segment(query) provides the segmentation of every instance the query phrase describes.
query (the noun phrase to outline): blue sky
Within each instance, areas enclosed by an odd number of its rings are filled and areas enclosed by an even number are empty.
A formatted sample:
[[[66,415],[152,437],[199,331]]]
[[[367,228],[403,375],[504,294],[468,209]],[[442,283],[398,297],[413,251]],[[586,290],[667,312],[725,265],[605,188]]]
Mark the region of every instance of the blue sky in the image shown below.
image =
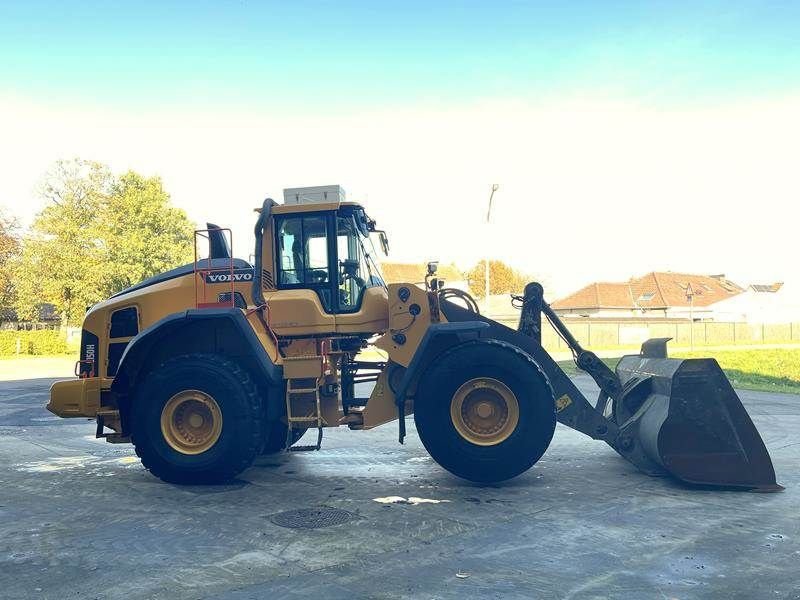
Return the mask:
[[[223,104],[243,108],[275,107],[296,112],[415,104],[436,105],[490,98],[536,99],[588,93],[630,97],[657,106],[714,102],[723,97],[760,97],[800,87],[800,2],[730,1],[714,2],[334,2],[2,2],[0,14],[0,91],[24,97],[125,108],[154,109],[177,105],[200,108]]]
[[[622,280],[656,269],[728,274],[743,284],[796,279],[796,206],[800,188],[797,142],[800,137],[800,1],[474,2],[41,2],[0,2],[0,206],[29,224],[43,204],[36,188],[55,160],[80,157],[162,178],[173,199],[196,223],[214,222],[234,228],[236,254],[247,257],[252,248],[253,209],[268,195],[280,199],[282,188],[341,183],[351,199],[362,201],[392,236],[392,260],[454,262],[466,268],[489,252],[565,294],[595,279]],[[499,182],[490,229],[484,225],[488,189]]]

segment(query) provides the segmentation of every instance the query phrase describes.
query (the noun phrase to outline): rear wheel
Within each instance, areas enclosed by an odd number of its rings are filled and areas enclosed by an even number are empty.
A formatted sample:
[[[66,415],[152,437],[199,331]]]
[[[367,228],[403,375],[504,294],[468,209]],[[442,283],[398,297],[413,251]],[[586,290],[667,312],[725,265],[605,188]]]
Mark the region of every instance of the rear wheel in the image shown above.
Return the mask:
[[[162,480],[175,483],[216,483],[230,480],[249,466],[260,450],[264,437],[264,412],[261,395],[249,374],[234,362],[216,355],[197,354],[174,357],[142,377],[142,382],[135,390],[132,409],[132,442],[145,467]]]
[[[506,480],[523,473],[539,460],[551,441],[555,426],[555,409],[552,391],[545,377],[530,359],[518,349],[506,343],[489,340],[462,343],[437,359],[420,381],[414,407],[415,423],[423,444],[436,462],[455,475],[472,481],[485,483]]]

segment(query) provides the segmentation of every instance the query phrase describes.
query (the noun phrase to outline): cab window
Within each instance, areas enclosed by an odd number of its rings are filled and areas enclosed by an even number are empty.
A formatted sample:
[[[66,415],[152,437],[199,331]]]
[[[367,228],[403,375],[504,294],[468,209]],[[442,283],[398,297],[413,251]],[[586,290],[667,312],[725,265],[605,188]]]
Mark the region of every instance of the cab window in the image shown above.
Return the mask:
[[[281,288],[299,287],[316,289],[326,310],[330,310],[330,283],[327,220],[324,216],[287,217],[277,221],[278,281]]]
[[[361,259],[360,246],[353,220],[339,217],[337,221],[337,253],[339,265],[338,284],[339,307],[342,312],[356,310],[360,303],[361,294],[365,286],[364,270]]]

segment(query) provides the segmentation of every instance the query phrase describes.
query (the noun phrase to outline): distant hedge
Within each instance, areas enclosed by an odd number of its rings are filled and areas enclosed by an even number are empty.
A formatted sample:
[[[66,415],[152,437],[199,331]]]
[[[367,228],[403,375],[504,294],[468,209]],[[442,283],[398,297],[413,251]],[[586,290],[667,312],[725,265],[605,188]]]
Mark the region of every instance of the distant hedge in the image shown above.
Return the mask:
[[[32,330],[28,331],[4,330],[0,332],[0,356],[12,356],[17,354],[17,340],[19,340],[19,355],[51,355],[75,353],[78,349],[78,339],[73,343],[68,343],[64,334],[57,330]]]

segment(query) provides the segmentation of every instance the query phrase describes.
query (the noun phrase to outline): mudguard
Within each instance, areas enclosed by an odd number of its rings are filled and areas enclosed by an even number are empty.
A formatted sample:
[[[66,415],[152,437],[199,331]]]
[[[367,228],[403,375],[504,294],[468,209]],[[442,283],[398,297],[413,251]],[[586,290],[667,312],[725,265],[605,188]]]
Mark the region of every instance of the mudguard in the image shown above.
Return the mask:
[[[177,347],[185,347],[187,352],[204,352],[217,353],[241,360],[254,375],[269,385],[280,385],[283,379],[282,368],[273,362],[240,309],[236,308],[210,308],[206,309],[191,309],[167,316],[142,331],[130,341],[120,360],[120,365],[111,388],[115,392],[126,391],[141,369],[158,354],[160,348],[166,344]]]

